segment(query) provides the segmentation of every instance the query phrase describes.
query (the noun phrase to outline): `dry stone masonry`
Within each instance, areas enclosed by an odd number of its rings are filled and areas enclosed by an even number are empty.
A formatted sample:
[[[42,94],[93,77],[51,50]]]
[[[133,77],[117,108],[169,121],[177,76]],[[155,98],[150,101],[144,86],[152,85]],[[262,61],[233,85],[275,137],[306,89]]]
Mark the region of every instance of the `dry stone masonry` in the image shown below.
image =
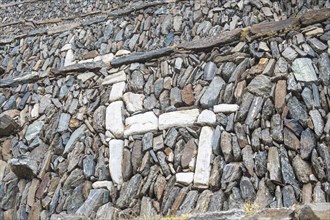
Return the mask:
[[[100,0],[54,1],[25,0],[19,1],[1,0],[0,6],[0,219],[155,219],[168,215],[194,219],[261,219],[265,218],[298,219],[328,219],[330,212],[330,2],[322,0],[271,1],[267,0],[183,1],[165,0],[149,2],[141,1]]]

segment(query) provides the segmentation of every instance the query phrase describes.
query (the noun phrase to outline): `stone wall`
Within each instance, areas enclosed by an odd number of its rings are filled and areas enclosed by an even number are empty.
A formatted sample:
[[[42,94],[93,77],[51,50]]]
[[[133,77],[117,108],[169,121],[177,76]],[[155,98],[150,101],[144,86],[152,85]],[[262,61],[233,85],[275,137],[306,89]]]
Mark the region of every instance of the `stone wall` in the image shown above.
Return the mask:
[[[235,40],[227,44],[200,50],[185,50],[175,47],[181,43],[206,39],[211,41],[231,31],[267,21],[285,20],[293,14],[300,15],[310,9],[328,8],[329,3],[321,1],[293,1],[285,3],[277,1],[159,1],[151,3],[133,3],[118,1],[55,1],[45,2],[32,0],[21,2],[2,1],[0,5],[1,22],[0,53],[0,219],[88,219],[147,218],[166,215],[190,216],[194,213],[241,210],[242,217],[245,204],[251,204],[259,209],[289,207],[298,204],[330,202],[330,96],[329,21],[322,21],[299,29],[276,33],[274,37],[265,37],[251,42]],[[145,52],[165,47],[172,48],[170,54],[148,58],[146,62],[111,65],[124,56],[144,57]]]

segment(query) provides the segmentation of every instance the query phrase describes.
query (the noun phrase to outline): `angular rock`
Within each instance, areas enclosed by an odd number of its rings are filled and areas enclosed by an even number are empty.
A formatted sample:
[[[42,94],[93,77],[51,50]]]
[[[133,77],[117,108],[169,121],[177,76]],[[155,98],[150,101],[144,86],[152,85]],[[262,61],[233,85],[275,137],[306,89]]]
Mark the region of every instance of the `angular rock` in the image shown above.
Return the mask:
[[[183,185],[188,185],[192,183],[194,179],[194,173],[192,172],[183,172],[181,173],[176,173],[175,178],[176,178],[176,182]]]
[[[208,110],[203,110],[199,116],[198,115],[197,123],[203,125],[211,125],[215,124],[216,120],[216,116],[212,111]]]
[[[110,85],[121,82],[126,81],[126,75],[124,71],[120,71],[120,72],[109,75],[104,78],[101,82],[102,85],[105,86]]]
[[[192,126],[196,121],[199,114],[199,110],[197,109],[194,109],[190,110],[184,110],[166,113],[160,115],[159,118],[159,129],[162,130],[173,127],[181,127]]]
[[[3,137],[8,136],[15,133],[19,128],[19,126],[14,119],[13,120],[10,116],[3,114],[1,114],[0,117],[0,137]]]
[[[194,186],[200,188],[206,188],[208,187],[211,168],[212,145],[212,140],[214,131],[211,127],[204,126],[201,131],[200,138],[199,137],[198,151],[197,156],[195,173],[194,180]]]
[[[18,178],[31,179],[33,179],[37,174],[38,170],[38,166],[37,162],[31,159],[25,157],[21,157],[23,158],[12,159],[8,161],[8,165],[9,164],[11,169],[15,174]]]
[[[123,114],[123,102],[121,101],[117,101],[112,103],[107,107],[106,112],[106,121],[105,125],[107,130],[110,130],[114,136],[119,138],[122,137],[123,133],[124,133]]]
[[[330,84],[330,61],[329,57],[327,53],[322,53],[319,60],[319,76],[325,86],[329,86]]]
[[[123,140],[118,140],[114,139],[109,141],[109,168],[111,177],[113,182],[119,185],[122,184],[123,180],[123,169],[122,164],[123,156],[124,144]]]
[[[217,104],[217,100],[219,96],[219,94],[222,88],[224,87],[225,83],[225,82],[221,77],[217,76],[211,81],[211,83],[210,84],[203,95],[200,100],[200,103],[204,108],[211,107],[216,104]]]
[[[221,134],[220,142],[221,150],[224,156],[225,161],[228,162],[232,162],[233,158],[232,147],[232,139],[231,134],[225,131],[224,130]]]
[[[128,92],[123,95],[123,100],[125,103],[126,109],[131,113],[138,112],[143,110],[143,103],[145,96],[142,94],[137,94],[129,92]]]
[[[173,148],[174,144],[175,145],[177,137],[178,137],[179,133],[178,133],[177,129],[173,128],[171,128],[167,134],[165,139],[164,142],[165,145],[171,148]]]
[[[65,155],[72,151],[77,141],[79,141],[84,135],[87,128],[85,124],[83,124],[71,134],[70,138],[65,146],[64,150],[63,155]]]
[[[126,118],[125,123],[125,127],[124,136],[128,136],[136,134],[147,133],[147,132],[156,131],[158,128],[158,119],[155,114],[151,111],[145,113],[139,114]]]
[[[57,131],[60,132],[66,131],[69,127],[70,118],[70,114],[65,113],[61,113],[58,126]]]
[[[318,110],[311,110],[309,113],[311,117],[314,127],[314,131],[317,136],[320,137],[322,135],[324,127],[324,123],[321,115]]]
[[[276,147],[270,147],[268,151],[268,155],[267,170],[269,171],[270,179],[270,180],[274,180],[280,182],[281,182],[281,167],[278,150]]]
[[[106,107],[104,106],[100,106],[94,111],[93,116],[93,127],[96,131],[100,132],[104,131],[105,127],[106,115]]]
[[[88,197],[81,207],[76,211],[76,214],[81,215],[83,215],[87,217],[91,216],[92,213],[97,211],[99,207],[108,202],[109,202],[109,191],[105,189],[92,189],[89,194]]]
[[[139,174],[135,174],[130,180],[121,190],[120,195],[116,202],[116,204],[119,208],[123,209],[129,207],[132,201],[136,198],[138,194],[138,190],[142,181],[142,176]]]
[[[294,96],[290,98],[287,104],[291,118],[299,121],[302,125],[306,125],[308,116],[306,110],[305,106],[300,102],[299,101],[295,96]]]
[[[242,177],[240,183],[241,194],[244,201],[253,201],[255,198],[256,197],[256,193],[252,184],[249,178],[246,177]]]
[[[291,67],[293,71],[295,77],[297,81],[308,82],[310,82],[317,81],[317,77],[313,66],[312,63],[311,59],[307,58],[298,58],[294,60]]]
[[[216,64],[212,62],[208,62],[208,64],[207,62],[204,68],[204,80],[212,80],[215,76],[217,69],[217,68]]]
[[[270,94],[273,84],[270,79],[270,77],[263,75],[259,75],[252,79],[252,80],[247,87],[248,90],[252,93],[259,96],[266,97],[270,96]]]
[[[236,163],[232,163],[226,164],[223,171],[223,175],[221,181],[223,183],[229,183],[240,179],[242,174],[241,165],[241,163],[234,162]]]
[[[123,94],[125,90],[126,84],[125,82],[120,82],[113,84],[111,89],[109,101],[112,101],[110,102],[116,101],[122,98]]]
[[[285,127],[283,132],[284,134],[284,145],[289,149],[296,151],[298,150],[300,146],[300,142],[298,138],[295,135],[295,134],[288,129],[286,128]]]
[[[103,205],[97,210],[96,217],[97,220],[104,220],[102,219],[114,220],[118,218],[118,214],[119,210],[112,206],[112,205],[110,202]]]
[[[293,159],[292,165],[293,167],[293,169],[296,175],[298,180],[303,183],[308,183],[309,181],[309,177],[312,173],[312,171],[311,166],[298,155]]]
[[[31,142],[34,138],[39,137],[39,136],[44,125],[44,118],[42,117],[40,118],[32,123],[33,124],[30,124],[26,131],[25,135],[25,139],[29,142],[27,143],[31,143]]]
[[[308,128],[301,133],[300,146],[300,152],[301,158],[305,160],[309,159],[311,154],[313,150],[316,146],[316,138],[314,132],[310,129]]]
[[[218,104],[220,105],[216,105],[213,107],[213,111],[216,113],[230,113],[235,112],[239,109],[239,105],[235,104]]]

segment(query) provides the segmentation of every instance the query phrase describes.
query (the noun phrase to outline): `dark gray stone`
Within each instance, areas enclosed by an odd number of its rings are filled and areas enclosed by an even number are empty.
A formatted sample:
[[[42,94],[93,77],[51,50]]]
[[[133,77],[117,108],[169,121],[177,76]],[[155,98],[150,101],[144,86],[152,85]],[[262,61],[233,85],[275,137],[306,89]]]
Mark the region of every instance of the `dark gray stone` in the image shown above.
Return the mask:
[[[18,130],[20,127],[16,122],[16,121],[9,116],[4,114],[0,114],[0,137],[3,137],[11,135],[18,131]]]
[[[141,175],[139,174],[135,174],[126,185],[121,189],[119,198],[117,199],[116,204],[118,207],[122,209],[130,207],[130,206],[134,199],[136,199],[138,195],[137,194],[143,179]]]
[[[208,64],[207,62],[204,68],[204,80],[210,81],[211,79],[212,81],[215,76],[217,69],[217,68],[216,64],[212,62],[208,62]]]
[[[91,189],[87,199],[86,200],[83,204],[76,212],[76,214],[81,215],[83,215],[87,217],[91,216],[93,213],[95,216],[95,213],[99,207],[108,202],[109,202],[109,191],[105,189]]]
[[[177,130],[178,129],[172,128],[168,131],[168,132],[164,141],[164,144],[169,147],[172,148],[173,148],[173,147],[175,144],[177,138],[179,134]]]
[[[307,160],[310,158],[311,153],[316,146],[316,138],[314,132],[310,129],[308,128],[301,133],[300,146],[300,154],[302,159]]]
[[[92,176],[94,175],[95,169],[95,165],[94,156],[92,155],[88,155],[84,158],[83,163],[83,170],[85,178],[88,179]]]
[[[153,143],[153,135],[150,131],[149,133],[147,133],[143,136],[142,140],[143,152],[145,152],[151,149],[152,149]]]
[[[299,101],[295,96],[294,96],[290,98],[287,104],[291,118],[297,120],[304,126],[306,125],[308,116],[306,110],[305,106],[300,102]]]
[[[270,96],[270,94],[273,84],[270,79],[270,77],[263,75],[259,75],[252,79],[252,80],[247,87],[248,90],[252,93],[259,96],[266,97]]]
[[[217,76],[211,81],[211,82],[208,88],[207,88],[200,101],[200,102],[203,108],[204,106],[205,108],[214,106],[217,103],[220,91],[224,87],[225,83],[225,82],[221,77]]]

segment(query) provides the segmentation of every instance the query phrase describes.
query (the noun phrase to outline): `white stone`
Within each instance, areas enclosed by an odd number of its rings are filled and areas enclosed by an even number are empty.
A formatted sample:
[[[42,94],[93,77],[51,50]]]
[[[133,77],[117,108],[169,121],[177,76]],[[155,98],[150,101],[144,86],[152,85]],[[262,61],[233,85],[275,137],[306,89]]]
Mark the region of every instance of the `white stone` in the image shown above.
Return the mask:
[[[161,114],[159,117],[159,129],[162,130],[173,127],[184,127],[193,125],[196,121],[199,114],[199,110],[197,109],[194,109],[190,110],[185,110],[172,112]]]
[[[31,111],[31,118],[34,119],[38,118],[39,116],[39,103],[36,103],[33,107]]]
[[[108,64],[110,64],[111,60],[112,61],[114,57],[115,56],[111,53],[103,55],[102,54],[101,58],[103,62],[103,63]]]
[[[77,63],[81,63],[79,64],[83,63],[87,63],[94,62],[94,60],[92,59],[88,59],[84,60],[81,60]]]
[[[239,105],[235,104],[218,104],[220,105],[215,105],[214,108],[214,112],[217,113],[230,113],[235,112],[239,109]]]
[[[120,138],[122,137],[124,130],[124,125],[123,121],[124,121],[123,115],[123,111],[124,105],[122,101],[117,101],[112,103],[107,107],[106,112],[106,129],[110,131],[115,137]]]
[[[119,71],[121,72],[116,73],[106,76],[103,80],[102,85],[109,85],[120,82],[125,81],[126,81],[126,75],[124,71]]]
[[[97,62],[102,60],[102,57],[101,56],[97,56],[93,58],[93,62]]]
[[[126,109],[131,113],[138,112],[143,110],[143,103],[145,96],[142,94],[138,94],[130,92],[128,92],[124,94],[123,97],[124,103],[125,101]]]
[[[176,173],[175,178],[176,176],[176,182],[180,184],[187,185],[191,184],[194,178],[194,173],[192,172],[186,172],[184,173]]]
[[[148,133],[146,132],[156,131],[158,128],[158,119],[156,115],[151,111],[145,113],[139,114],[126,118],[125,123],[125,129],[124,136],[126,136],[126,137],[130,135]]]
[[[124,141],[122,140],[114,139],[109,141],[109,169],[112,180],[114,183],[119,185],[123,183],[122,167],[123,153],[124,145]]]
[[[117,57],[118,57],[130,54],[131,52],[127,50],[121,50],[117,51],[118,52],[114,55]]]
[[[125,90],[125,86],[126,86],[125,82],[121,82],[113,84],[111,89],[109,101],[110,100],[111,102],[121,99]]]
[[[60,50],[61,52],[66,51],[72,49],[72,45],[70,44],[65,44]]]
[[[80,74],[77,76],[77,79],[82,81],[83,82],[84,82],[94,77],[96,75],[92,72],[88,72]]]
[[[92,186],[94,189],[103,188],[107,188],[110,192],[112,189],[113,183],[110,181],[97,181],[93,183]]]
[[[203,125],[207,125],[207,124],[211,125],[216,123],[216,116],[213,111],[207,110],[203,110],[199,116],[198,115],[197,123]]]
[[[201,131],[201,133],[199,139],[198,149],[194,179],[194,186],[200,188],[208,188],[209,181],[211,168],[212,145],[213,134],[214,132],[212,128],[207,126],[204,126]]]
[[[72,64],[73,64],[74,60],[74,55],[72,49],[69,49],[66,54],[65,60],[64,62],[64,66],[68,66]]]

